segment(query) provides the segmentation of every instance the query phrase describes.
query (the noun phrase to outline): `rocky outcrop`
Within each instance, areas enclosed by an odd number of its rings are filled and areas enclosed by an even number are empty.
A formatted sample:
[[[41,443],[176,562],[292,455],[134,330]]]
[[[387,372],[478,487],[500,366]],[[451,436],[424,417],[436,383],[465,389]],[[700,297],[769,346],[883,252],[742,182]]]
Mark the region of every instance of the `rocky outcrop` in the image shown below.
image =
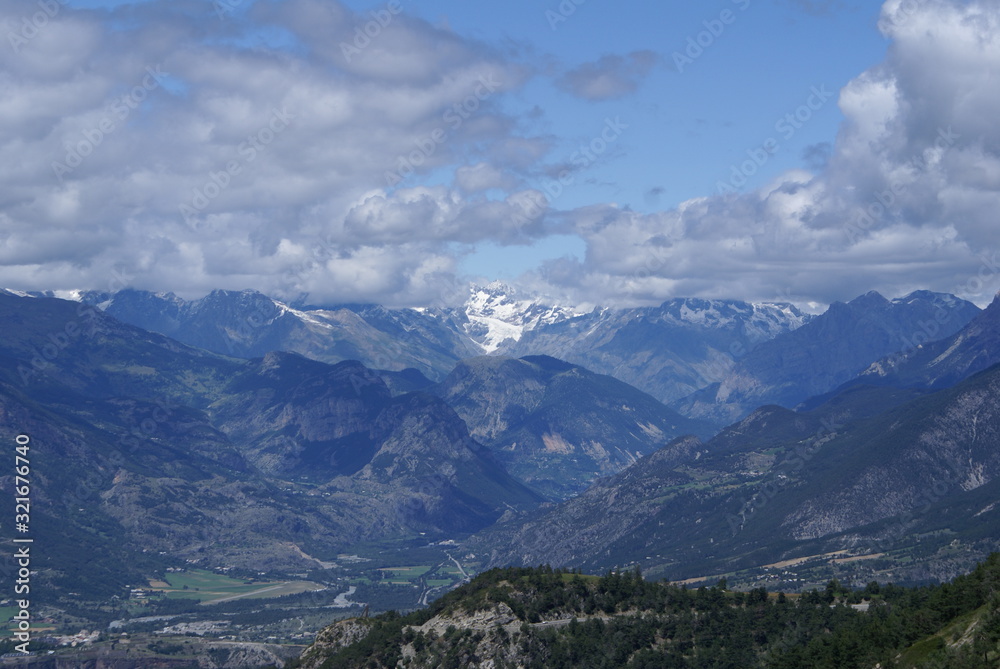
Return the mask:
[[[371,632],[373,620],[369,618],[351,618],[333,623],[322,630],[313,642],[300,658],[302,669],[319,669],[330,655],[365,638]]]

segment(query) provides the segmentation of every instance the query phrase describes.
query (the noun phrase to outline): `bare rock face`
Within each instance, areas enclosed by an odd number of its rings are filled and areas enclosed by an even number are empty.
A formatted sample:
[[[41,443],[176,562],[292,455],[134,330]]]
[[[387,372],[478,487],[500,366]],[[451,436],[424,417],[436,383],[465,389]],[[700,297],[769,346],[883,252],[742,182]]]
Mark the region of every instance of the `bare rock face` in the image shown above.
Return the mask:
[[[492,566],[556,563],[596,570],[639,562],[647,572],[660,568],[674,579],[770,564],[797,555],[813,555],[842,550],[865,554],[901,551],[920,544],[921,564],[904,563],[907,575],[951,578],[969,565],[944,565],[952,540],[981,559],[1000,544],[1000,366],[995,366],[949,389],[932,393],[868,387],[852,388],[809,412],[796,412],[777,406],[763,407],[708,441],[680,440],[619,473],[601,481],[576,498],[521,517],[512,516],[472,538],[469,546]]]
[[[792,408],[811,397],[829,392],[858,376],[877,360],[913,349],[915,340],[922,343],[947,337],[961,330],[981,313],[974,304],[951,296],[922,290],[891,301],[873,291],[846,303],[834,303],[826,312],[793,331],[787,332],[761,343],[735,364],[728,374],[713,384],[672,405],[686,415],[714,420],[726,424],[738,420],[760,405],[775,404]]]
[[[812,498],[793,510],[783,522],[797,539],[815,538],[916,511],[947,496],[976,490],[1000,478],[1000,453],[996,448],[1000,441],[1000,375],[992,375],[949,393],[948,402],[929,415],[913,416],[914,420],[893,422],[871,443],[870,448],[880,454],[881,463],[846,470],[842,479],[843,485]]]
[[[572,362],[599,373],[611,375],[669,404],[726,377],[735,362],[759,344],[797,329],[812,318],[788,303],[753,304],[741,301],[677,298],[655,307],[618,309],[606,308],[570,318],[540,325],[524,333],[520,340],[506,342],[496,352],[513,357],[544,354]]]
[[[350,618],[332,624],[323,629],[317,636],[315,640],[301,657],[302,669],[318,669],[328,657],[339,650],[364,639],[371,632],[373,621],[367,618]]]
[[[706,424],[684,418],[651,396],[615,379],[548,356],[528,356],[518,359],[491,356],[464,360],[439,384],[427,390],[443,398],[467,424],[472,436],[483,443],[510,472],[557,501],[581,492],[597,478],[614,474],[677,437],[689,434],[709,435],[713,430]]]
[[[519,625],[520,622],[512,609],[505,603],[501,602],[484,609],[479,609],[473,612],[455,611],[449,611],[436,616],[415,629],[425,633],[433,632],[439,635],[444,634],[450,626],[459,627],[464,629],[485,630],[498,626]]]

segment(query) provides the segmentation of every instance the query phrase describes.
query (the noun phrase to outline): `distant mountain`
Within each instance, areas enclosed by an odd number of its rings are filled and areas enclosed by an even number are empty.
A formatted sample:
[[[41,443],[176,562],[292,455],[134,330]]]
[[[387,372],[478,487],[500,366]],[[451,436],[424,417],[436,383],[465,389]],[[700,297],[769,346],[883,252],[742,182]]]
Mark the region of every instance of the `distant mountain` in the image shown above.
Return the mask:
[[[811,318],[788,304],[752,304],[736,301],[676,299],[655,308],[601,309],[582,315],[573,308],[551,304],[496,281],[486,286],[472,286],[466,303],[458,308],[390,309],[378,305],[292,306],[252,291],[215,291],[200,300],[187,301],[169,293],[124,290],[114,294],[90,292],[77,293],[76,298],[101,308],[121,321],[170,336],[190,345],[226,355],[249,358],[280,350],[331,363],[355,359],[372,368],[397,372],[410,367],[438,382],[461,360],[486,353],[515,357],[549,355],[616,377],[664,401],[676,400],[725,377],[735,361],[760,343],[801,326]]]
[[[922,336],[915,335],[912,344],[898,354],[874,363],[860,375],[854,383],[935,389],[951,386],[974,374],[1000,362],[1000,293],[989,306],[960,330],[950,336],[938,339],[939,333],[944,330],[937,321],[925,321],[925,331]]]
[[[202,299],[186,301],[170,293],[156,293],[127,289],[116,293],[78,292],[75,297],[88,304],[97,306],[124,322],[164,334],[190,345],[226,355],[249,358],[280,350],[299,353],[310,358],[331,363],[356,359],[373,368],[398,371],[411,367],[434,379],[440,379],[461,359],[495,351],[503,344],[517,341],[526,330],[575,316],[573,309],[547,305],[498,281],[487,286],[472,286],[466,305],[455,308],[417,309],[391,309],[378,305],[291,306],[254,291],[214,291]],[[31,293],[36,297],[54,297],[46,293]]]
[[[736,359],[743,357],[758,344],[798,328],[811,319],[790,304],[752,304],[744,302],[721,300],[675,299],[656,307],[623,309],[603,309],[553,323],[540,325],[524,333],[519,340],[500,347],[498,353],[509,356],[548,355],[580,365],[599,373],[610,375],[650,394],[661,401],[669,403],[726,377]]]
[[[675,438],[685,434],[711,435],[712,427],[680,416],[650,396],[614,378],[545,356],[532,356],[516,359],[488,356],[462,361],[443,382],[429,390],[446,401],[468,425],[472,436],[487,446],[513,475],[554,498],[563,499],[582,490],[597,477],[613,474]]]
[[[395,371],[413,367],[431,378],[440,379],[462,358],[480,353],[480,349],[445,319],[432,317],[409,309],[392,310],[376,305],[347,305],[324,308],[295,308],[254,291],[215,291],[198,300],[186,301],[170,293],[123,290],[114,294],[82,293],[79,298],[85,303],[95,305],[123,322],[166,335],[184,343],[217,353],[244,358],[260,357],[272,351],[294,352],[319,361],[333,363],[349,360],[357,360],[373,368]]]
[[[46,530],[45,574],[53,600],[69,589],[87,596],[109,596],[158,561],[184,559],[209,567],[233,566],[256,570],[307,569],[360,541],[428,534],[442,538],[483,528],[509,510],[536,505],[542,498],[511,477],[483,446],[473,440],[461,419],[441,399],[421,392],[393,396],[379,375],[354,361],[330,365],[287,353],[273,353],[259,359],[240,360],[202,351],[123,323],[91,306],[57,299],[31,299],[1,293],[0,310],[0,431],[10,443],[22,432],[33,440],[32,524]],[[12,495],[13,477],[3,477],[0,488]]]
[[[724,424],[740,419],[758,406],[769,404],[793,407],[810,397],[825,393],[854,378],[879,359],[906,350],[915,338],[943,338],[956,333],[981,312],[974,304],[946,294],[920,291],[889,301],[876,292],[871,292],[846,303],[834,303],[827,311],[796,330],[784,333],[761,343],[736,364],[722,379],[671,405],[682,414]]]
[[[649,574],[674,578],[708,576],[834,552],[877,559],[883,570],[881,578],[946,579],[971,560],[980,559],[1000,543],[1000,365],[983,372],[950,389],[919,397],[919,392],[859,387],[806,414],[774,406],[761,408],[706,443],[690,438],[678,440],[565,503],[490,527],[471,542],[469,547],[494,565],[551,563],[596,570],[637,563]]]
[[[247,363],[221,391],[209,411],[214,423],[238,445],[250,463],[269,476],[283,480],[306,481],[315,486],[313,494],[330,493],[347,507],[359,504],[343,493],[359,493],[359,499],[372,498],[373,488],[381,492],[364,505],[375,507],[375,515],[406,510],[392,531],[406,531],[415,527],[438,532],[465,532],[491,524],[507,507],[537,504],[540,498],[510,477],[482,445],[470,438],[467,427],[441,399],[425,393],[409,393],[393,398],[379,376],[353,360],[330,366],[292,354],[274,353]],[[358,538],[371,538],[371,529],[366,522]]]
[[[482,348],[483,353],[493,353],[502,347],[514,345],[527,332],[543,326],[561,322],[578,315],[572,308],[546,305],[534,297],[522,295],[517,289],[501,282],[496,281],[484,286],[472,286],[469,297],[462,310],[463,331]]]

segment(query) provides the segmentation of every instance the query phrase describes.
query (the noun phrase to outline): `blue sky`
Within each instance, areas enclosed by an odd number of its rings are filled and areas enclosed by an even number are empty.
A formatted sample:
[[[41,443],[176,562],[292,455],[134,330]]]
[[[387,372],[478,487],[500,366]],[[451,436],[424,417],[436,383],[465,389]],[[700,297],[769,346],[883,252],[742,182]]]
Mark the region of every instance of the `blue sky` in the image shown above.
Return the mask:
[[[654,303],[677,295],[825,303],[875,289],[894,296],[919,287],[954,292],[984,304],[1000,285],[989,261],[995,253],[991,219],[1000,194],[995,119],[999,8],[994,0],[888,0],[882,5],[836,0],[717,0],[701,3],[506,2],[307,0],[151,0],[140,3],[71,0],[47,17],[35,5],[3,6],[0,75],[9,86],[1,111],[0,154],[9,166],[0,172],[0,281],[21,289],[99,288],[120,271],[137,287],[197,296],[215,288],[254,288],[289,299],[306,296],[313,302],[367,301],[416,305],[460,299],[469,280],[504,279],[556,299],[579,303]],[[374,32],[363,44],[354,39],[363,28]],[[166,74],[144,80],[149,67]],[[390,20],[373,25],[373,12]]]
[[[619,117],[630,127],[616,146],[560,195],[559,206],[578,207],[608,200],[644,213],[676,206],[683,201],[717,192],[719,182],[731,182],[732,168],[747,159],[746,151],[756,149],[770,137],[781,139],[781,146],[741,189],[752,189],[786,170],[808,164],[807,149],[831,144],[842,118],[834,96],[786,141],[774,125],[805,102],[815,86],[837,93],[849,80],[884,58],[887,43],[876,27],[878,8],[869,5],[826,9],[798,3],[763,0],[686,3],[640,2],[615,4],[591,1],[578,5],[568,17],[558,2],[465,3],[442,1],[405,3],[407,11],[494,45],[516,45],[563,66],[594,61],[606,55],[649,50],[663,59],[630,97],[597,103],[582,101],[540,79],[509,103],[516,114],[525,114],[538,105],[546,110],[542,130],[560,136],[559,150],[568,157],[593,139],[607,116]],[[531,250],[483,244],[461,264],[464,270],[510,280],[547,257],[585,254],[585,243],[571,235],[561,235],[538,241]],[[359,13],[378,9],[381,4],[350,2]],[[699,54],[688,42],[701,36],[707,45]]]

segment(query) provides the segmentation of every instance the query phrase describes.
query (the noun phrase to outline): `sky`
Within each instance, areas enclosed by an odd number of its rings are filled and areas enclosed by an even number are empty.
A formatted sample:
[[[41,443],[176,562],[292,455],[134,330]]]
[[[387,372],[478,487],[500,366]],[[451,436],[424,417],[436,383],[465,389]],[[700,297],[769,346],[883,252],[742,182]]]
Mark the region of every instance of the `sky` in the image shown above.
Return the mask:
[[[254,289],[285,300],[321,304],[375,302],[393,306],[436,306],[463,301],[470,281],[504,280],[524,291],[574,306],[655,304],[677,296],[789,302],[814,308],[875,290],[894,298],[922,288],[954,293],[985,306],[1000,288],[1000,124],[1000,0],[710,0],[700,3],[513,0],[504,3],[445,0],[182,0],[131,2],[103,0],[3,0],[0,11],[0,286],[22,290],[116,290],[127,286],[196,298],[214,289]]]

